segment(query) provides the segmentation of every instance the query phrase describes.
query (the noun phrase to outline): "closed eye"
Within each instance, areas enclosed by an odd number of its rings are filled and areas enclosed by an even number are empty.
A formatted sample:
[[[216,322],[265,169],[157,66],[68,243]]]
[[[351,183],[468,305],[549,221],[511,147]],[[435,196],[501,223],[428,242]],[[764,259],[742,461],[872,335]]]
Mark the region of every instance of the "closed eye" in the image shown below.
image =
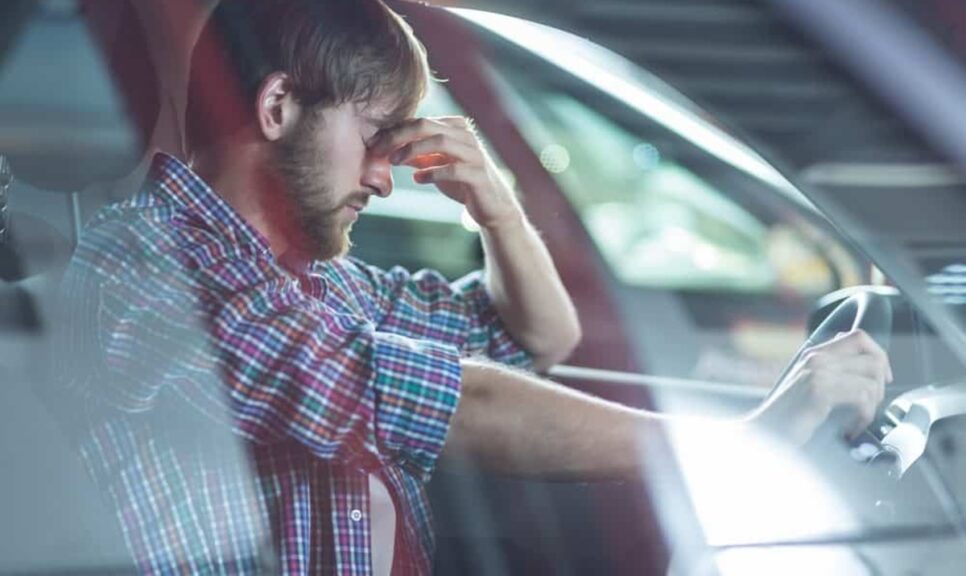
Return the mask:
[[[367,121],[367,127],[363,131],[361,136],[364,144],[367,149],[371,147],[375,140],[376,135],[380,132],[380,128],[372,123]]]

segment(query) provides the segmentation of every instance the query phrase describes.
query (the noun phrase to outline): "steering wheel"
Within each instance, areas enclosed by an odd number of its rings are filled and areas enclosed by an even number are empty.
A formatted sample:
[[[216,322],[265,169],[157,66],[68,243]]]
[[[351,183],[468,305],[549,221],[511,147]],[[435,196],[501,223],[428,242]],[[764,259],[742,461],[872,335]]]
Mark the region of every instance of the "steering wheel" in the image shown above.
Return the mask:
[[[864,331],[886,351],[888,351],[893,321],[893,310],[891,298],[886,294],[876,292],[871,289],[863,289],[854,293],[835,305],[834,301],[826,306],[834,306],[831,311],[811,333],[782,373],[774,387],[766,398],[766,402],[784,389],[783,383],[790,371],[810,347],[821,344],[833,338],[839,333],[860,329]],[[823,425],[815,436],[824,436],[835,432],[829,430],[829,426]],[[834,423],[836,415],[832,414],[829,419]],[[859,437],[867,435],[863,433]]]

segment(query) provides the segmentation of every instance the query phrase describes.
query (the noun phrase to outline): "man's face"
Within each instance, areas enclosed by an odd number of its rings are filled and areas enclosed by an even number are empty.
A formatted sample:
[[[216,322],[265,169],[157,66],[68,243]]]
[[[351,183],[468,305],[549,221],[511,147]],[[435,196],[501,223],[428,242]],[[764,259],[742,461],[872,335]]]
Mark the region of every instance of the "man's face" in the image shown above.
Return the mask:
[[[310,258],[327,259],[344,255],[351,246],[349,235],[352,225],[373,194],[385,197],[392,191],[391,165],[386,157],[376,157],[369,153],[366,145],[380,129],[380,106],[347,103],[336,107],[304,111],[293,132],[275,144],[275,165],[287,189],[296,221],[300,223],[302,235],[308,245],[302,247]]]

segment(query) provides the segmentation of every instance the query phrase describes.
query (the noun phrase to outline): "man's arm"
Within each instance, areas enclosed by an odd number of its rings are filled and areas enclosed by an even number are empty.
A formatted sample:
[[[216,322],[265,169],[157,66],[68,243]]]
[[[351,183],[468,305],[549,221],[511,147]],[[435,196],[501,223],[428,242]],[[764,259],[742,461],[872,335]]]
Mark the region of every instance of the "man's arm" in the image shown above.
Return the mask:
[[[468,456],[488,471],[507,475],[562,480],[620,479],[633,477],[639,469],[639,440],[658,430],[660,417],[593,397],[526,373],[497,364],[465,359],[462,364],[461,396],[442,455],[446,461]]]
[[[513,338],[533,356],[535,369],[542,370],[566,358],[579,341],[581,331],[576,312],[544,244],[528,221],[512,191],[501,176],[481,145],[470,122],[461,117],[415,119],[381,132],[370,145],[372,153],[389,155],[392,162],[417,167],[414,177],[419,183],[433,183],[446,195],[463,204],[481,227],[486,259],[486,284],[495,308]]]
[[[541,371],[564,360],[580,340],[581,330],[576,311],[543,242],[520,209],[518,214],[497,225],[481,228],[485,255],[487,290],[499,315],[508,331],[534,358],[534,369]]]
[[[851,416],[846,432],[857,433],[871,422],[884,393],[884,384],[892,378],[885,353],[863,332],[853,332],[815,348],[794,366],[777,395],[745,417],[737,420],[707,420],[664,416],[600,400],[539,378],[493,364],[464,359],[461,397],[443,453],[450,458],[467,454],[492,472],[552,479],[618,479],[639,476],[643,441],[664,427],[696,426],[710,434],[739,436],[759,427],[797,443],[804,443],[834,408],[845,408]]]

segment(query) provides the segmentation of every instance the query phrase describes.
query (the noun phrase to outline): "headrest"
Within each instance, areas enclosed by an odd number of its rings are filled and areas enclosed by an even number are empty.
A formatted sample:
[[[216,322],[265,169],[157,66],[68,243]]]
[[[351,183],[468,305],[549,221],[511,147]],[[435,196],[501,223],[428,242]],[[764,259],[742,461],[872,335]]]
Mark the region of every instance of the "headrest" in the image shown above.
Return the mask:
[[[12,31],[16,38],[0,58],[0,154],[6,154],[18,178],[45,190],[78,191],[94,183],[117,179],[134,169],[142,157],[160,109],[159,83],[140,21],[130,0],[90,0],[82,2],[38,3],[19,22],[19,30]],[[22,3],[0,3],[0,22]]]

